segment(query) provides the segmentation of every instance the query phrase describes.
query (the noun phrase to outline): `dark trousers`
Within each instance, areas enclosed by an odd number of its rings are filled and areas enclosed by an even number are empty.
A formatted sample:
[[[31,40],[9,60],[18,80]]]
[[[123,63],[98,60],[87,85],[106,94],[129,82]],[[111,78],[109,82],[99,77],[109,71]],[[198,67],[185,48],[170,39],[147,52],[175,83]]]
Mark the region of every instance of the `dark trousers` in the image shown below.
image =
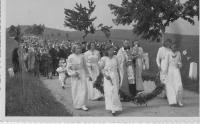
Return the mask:
[[[52,73],[55,77],[57,66],[58,68],[58,64],[57,59],[53,59],[52,67],[53,69]]]
[[[136,96],[136,84],[129,84],[129,89],[130,93],[132,96]]]

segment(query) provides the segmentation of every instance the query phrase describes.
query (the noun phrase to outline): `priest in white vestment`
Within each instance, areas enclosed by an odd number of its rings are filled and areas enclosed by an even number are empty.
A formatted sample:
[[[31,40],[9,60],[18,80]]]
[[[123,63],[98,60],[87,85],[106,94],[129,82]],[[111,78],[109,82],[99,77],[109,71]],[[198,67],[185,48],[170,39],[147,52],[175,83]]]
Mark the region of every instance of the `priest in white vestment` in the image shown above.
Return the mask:
[[[136,90],[134,89],[130,89],[129,91],[129,84],[134,84],[134,79],[132,80],[133,82],[128,82],[131,81],[127,78],[131,75],[128,76],[128,70],[127,72],[128,67],[127,64],[131,62],[128,62],[128,57],[126,49],[129,47],[130,47],[130,42],[126,40],[124,41],[123,42],[123,47],[120,48],[117,54],[117,56],[119,64],[120,78],[121,76],[120,85],[120,90],[127,95],[131,96],[130,90]]]

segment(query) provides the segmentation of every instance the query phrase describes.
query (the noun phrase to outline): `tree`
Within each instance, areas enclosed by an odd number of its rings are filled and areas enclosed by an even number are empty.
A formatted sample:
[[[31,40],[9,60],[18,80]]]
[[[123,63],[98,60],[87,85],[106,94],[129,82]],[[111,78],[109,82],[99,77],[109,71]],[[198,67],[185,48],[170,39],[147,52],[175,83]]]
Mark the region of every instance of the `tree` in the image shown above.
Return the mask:
[[[38,35],[36,36],[41,35],[42,35],[45,29],[45,26],[40,24],[41,25],[37,25],[35,23],[32,27],[32,34],[34,35]]]
[[[99,24],[98,26],[102,32],[103,32],[107,39],[109,39],[111,34],[110,29],[113,27],[111,26],[103,26],[103,24]]]
[[[96,17],[91,17],[91,15],[95,9],[96,6],[94,5],[94,1],[90,0],[88,2],[88,7],[85,7],[81,4],[76,3],[76,5],[73,10],[69,9],[65,9],[64,11],[65,15],[64,26],[80,31],[83,31],[84,33],[83,38],[84,40],[86,36],[90,33],[94,34],[93,33],[95,32],[95,28],[93,23],[96,19]]]
[[[21,33],[21,29],[19,25],[16,27],[16,34],[14,39],[19,43],[22,39],[23,34]]]
[[[31,26],[28,26],[25,31],[26,34],[30,34],[38,36],[41,35],[43,35],[44,29],[45,31],[45,26],[40,24],[41,25],[37,25],[35,24]]]
[[[24,30],[25,34],[30,34],[28,35],[32,34],[32,26],[28,26],[25,30],[25,32]]]
[[[14,37],[14,39],[18,42],[20,42],[23,35],[21,31],[20,25],[17,26],[11,25],[8,30],[8,34],[10,37]]]
[[[193,17],[196,15],[193,10],[189,5],[192,2],[198,3],[198,0],[191,0],[187,3],[181,4],[179,0],[123,0],[120,6],[109,4],[109,6],[112,11],[112,12],[116,17],[113,21],[116,25],[121,24],[125,25],[129,25],[133,23],[133,33],[134,33],[141,36],[142,38],[146,39],[150,39],[160,41],[161,37],[163,42],[164,40],[164,36],[166,28],[171,23],[181,18],[189,22],[189,23],[194,24],[194,22]],[[194,4],[198,6],[200,4]]]
[[[184,3],[184,8],[183,13],[189,15],[190,17],[194,17],[197,16],[199,20],[199,0],[189,0]]]
[[[17,27],[16,27],[13,25],[11,25],[8,29],[8,35],[11,37],[15,37],[17,33]]]

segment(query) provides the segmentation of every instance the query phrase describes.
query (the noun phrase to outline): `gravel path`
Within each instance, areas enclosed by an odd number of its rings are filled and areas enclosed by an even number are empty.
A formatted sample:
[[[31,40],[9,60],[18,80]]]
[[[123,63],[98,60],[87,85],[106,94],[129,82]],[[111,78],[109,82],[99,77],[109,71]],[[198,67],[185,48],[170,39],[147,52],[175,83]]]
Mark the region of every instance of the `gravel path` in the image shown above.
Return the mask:
[[[123,112],[118,116],[124,116],[145,117],[143,116],[166,117],[168,116],[173,117],[177,117],[181,116],[190,117],[195,117],[199,116],[199,94],[185,90],[183,95],[183,99],[184,107],[172,107],[168,106],[167,100],[162,98],[158,97],[151,101],[149,101],[147,107],[145,106],[147,105],[138,106],[132,103],[128,102],[124,102],[122,103],[123,107]],[[66,89],[62,89],[59,82],[58,81],[57,77],[53,77],[55,78],[51,80],[42,77],[43,83],[45,84],[46,88],[48,88],[56,99],[58,101],[63,104],[66,108],[72,112],[74,116],[113,116],[109,112],[105,110],[105,108],[104,101],[88,101],[88,103],[89,111],[87,112],[82,111],[73,109],[72,104],[71,94],[70,85],[70,81],[68,80],[66,85]]]

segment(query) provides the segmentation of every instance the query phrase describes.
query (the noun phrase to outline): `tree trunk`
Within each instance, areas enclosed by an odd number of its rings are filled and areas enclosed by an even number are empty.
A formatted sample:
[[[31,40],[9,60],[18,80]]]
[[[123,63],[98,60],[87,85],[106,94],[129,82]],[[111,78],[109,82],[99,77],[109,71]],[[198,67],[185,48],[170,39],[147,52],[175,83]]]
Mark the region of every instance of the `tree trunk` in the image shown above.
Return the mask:
[[[86,31],[85,34],[82,36],[83,40],[84,42],[85,40],[85,39],[88,34]]]
[[[164,43],[165,37],[165,29],[162,29],[161,36],[162,34],[161,39],[162,45]]]

